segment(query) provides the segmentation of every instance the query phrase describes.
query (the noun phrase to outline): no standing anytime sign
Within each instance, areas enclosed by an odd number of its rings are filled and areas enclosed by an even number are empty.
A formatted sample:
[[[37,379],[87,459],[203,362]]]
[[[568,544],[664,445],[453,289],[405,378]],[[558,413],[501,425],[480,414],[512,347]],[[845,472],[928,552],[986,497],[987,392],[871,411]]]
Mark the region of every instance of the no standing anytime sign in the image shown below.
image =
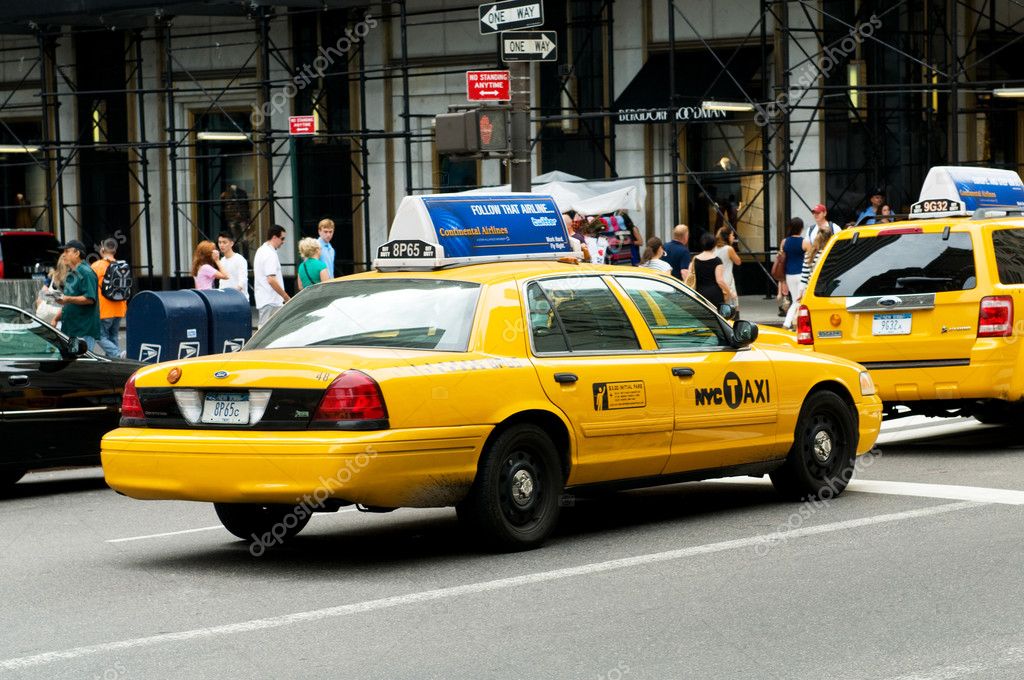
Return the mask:
[[[467,71],[466,75],[467,91],[467,100],[472,101],[510,101],[510,72],[506,70],[496,70],[494,71]]]

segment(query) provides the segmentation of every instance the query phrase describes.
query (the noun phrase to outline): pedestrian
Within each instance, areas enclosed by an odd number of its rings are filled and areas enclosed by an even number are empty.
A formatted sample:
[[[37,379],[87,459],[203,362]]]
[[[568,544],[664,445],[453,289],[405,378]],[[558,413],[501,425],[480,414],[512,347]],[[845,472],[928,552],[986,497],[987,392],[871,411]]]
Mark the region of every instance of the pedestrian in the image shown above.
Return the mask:
[[[650,269],[666,275],[671,275],[671,265],[663,258],[665,254],[664,242],[659,237],[651,237],[646,242],[644,251],[640,259],[639,267]]]
[[[229,277],[218,280],[218,288],[223,289],[232,289],[240,291],[249,301],[248,282],[248,263],[242,255],[234,251],[235,239],[230,231],[223,231],[217,236],[218,249],[221,255],[220,261],[223,271],[227,273]]]
[[[819,228],[813,241],[804,240],[803,245],[804,255],[798,283],[798,292],[793,297],[793,303],[788,311],[783,326],[788,330],[792,330],[799,304],[802,300],[812,274],[825,247],[832,235],[831,229],[827,225]]]
[[[328,273],[328,278],[333,278],[336,276],[335,267],[335,250],[331,243],[335,230],[335,224],[333,220],[329,218],[324,218],[318,224],[318,241],[320,248],[319,260],[324,264]]]
[[[701,252],[694,256],[690,263],[695,275],[694,289],[708,300],[717,310],[731,294],[730,290],[724,278],[724,266],[722,260],[715,254],[716,240],[712,234],[706,232],[701,235],[700,244]]]
[[[691,262],[692,255],[688,247],[689,227],[684,224],[678,224],[672,230],[672,240],[665,245],[665,258],[670,266],[672,276],[685,282]]]
[[[119,358],[123,355],[120,348],[119,331],[127,310],[127,300],[131,292],[131,268],[125,261],[116,259],[118,243],[116,239],[108,238],[100,244],[100,259],[90,265],[98,279],[98,296],[100,327],[98,343],[108,358]]]
[[[793,217],[787,224],[787,237],[781,242],[779,249],[785,253],[785,279],[783,283],[786,289],[785,293],[790,294],[790,305],[784,309],[780,305],[780,315],[785,316],[795,300],[799,292],[799,283],[804,257],[804,240],[801,235],[804,230],[804,221],[798,217]]]
[[[742,261],[735,249],[736,237],[735,231],[730,227],[726,226],[719,229],[716,235],[716,245],[714,253],[723,262],[723,276],[731,294],[727,297],[726,302],[738,311],[739,307],[738,296],[734,275],[734,266],[739,266]]]
[[[832,234],[837,233],[842,230],[839,226],[827,219],[828,212],[825,206],[819,203],[814,206],[811,211],[813,220],[813,224],[804,236],[810,244],[814,241],[820,228],[827,226]]]
[[[90,352],[94,349],[100,335],[100,317],[97,303],[98,291],[98,280],[95,273],[85,262],[87,252],[83,243],[78,240],[70,240],[60,248],[69,270],[64,285],[63,295],[57,300],[62,306],[61,322],[63,334],[85,340],[87,347]]]
[[[591,256],[589,249],[586,243],[586,235],[584,231],[584,227],[586,220],[585,216],[577,212],[570,210],[568,214],[571,218],[570,227],[570,237],[579,243],[584,262],[590,262]]]
[[[883,188],[878,187],[871,190],[869,197],[869,205],[861,212],[856,221],[855,225],[872,225],[881,222],[882,211],[885,201],[885,193]]]
[[[298,249],[303,261],[298,268],[297,287],[300,291],[309,287],[329,280],[328,269],[320,257],[321,253],[321,247],[317,239],[307,237],[300,240],[298,244]]]
[[[284,289],[282,269],[277,251],[286,240],[286,230],[277,224],[268,228],[267,239],[256,252],[253,269],[254,279],[255,304],[258,311],[257,328],[261,327],[291,298]]]
[[[217,249],[213,242],[206,240],[199,242],[194,250],[191,271],[195,284],[195,290],[208,290],[214,288],[214,280],[226,280],[230,275],[225,271],[221,263]]]

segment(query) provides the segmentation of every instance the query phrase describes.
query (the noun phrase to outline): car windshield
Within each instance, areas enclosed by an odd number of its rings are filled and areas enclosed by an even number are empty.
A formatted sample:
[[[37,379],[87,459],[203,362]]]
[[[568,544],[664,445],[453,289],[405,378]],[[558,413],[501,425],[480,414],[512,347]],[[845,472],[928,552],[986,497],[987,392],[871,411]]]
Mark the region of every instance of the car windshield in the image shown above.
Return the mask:
[[[940,233],[889,234],[841,240],[835,243],[821,266],[814,292],[816,297],[846,297],[930,293],[971,289],[976,285],[975,268],[971,236],[967,233],[950,233],[946,238]]]
[[[295,347],[342,347],[347,346],[466,351],[480,285],[458,281],[445,281],[388,279],[376,281],[362,280],[323,284],[308,288],[291,301],[254,335],[247,348],[256,349]]]

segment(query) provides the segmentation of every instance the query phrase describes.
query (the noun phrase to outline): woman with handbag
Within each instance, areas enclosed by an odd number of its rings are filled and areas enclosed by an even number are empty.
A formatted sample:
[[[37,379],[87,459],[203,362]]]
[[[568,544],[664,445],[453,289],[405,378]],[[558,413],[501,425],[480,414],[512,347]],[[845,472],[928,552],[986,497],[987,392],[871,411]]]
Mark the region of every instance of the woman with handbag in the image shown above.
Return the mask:
[[[790,296],[790,305],[786,311],[795,303],[800,291],[800,277],[804,260],[805,241],[801,235],[804,228],[803,219],[796,217],[787,222],[787,236],[781,243],[779,247],[780,254],[784,262],[784,284],[788,289]],[[789,321],[791,317],[787,315],[785,321]]]

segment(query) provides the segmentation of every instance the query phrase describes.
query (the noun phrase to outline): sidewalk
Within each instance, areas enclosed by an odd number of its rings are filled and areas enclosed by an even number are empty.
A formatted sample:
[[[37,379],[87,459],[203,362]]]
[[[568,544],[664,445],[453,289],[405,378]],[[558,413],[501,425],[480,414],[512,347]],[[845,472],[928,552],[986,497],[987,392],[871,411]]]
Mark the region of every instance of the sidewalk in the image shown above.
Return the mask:
[[[767,299],[762,295],[740,295],[740,318],[751,321],[759,325],[781,327],[784,318],[778,315],[778,306],[774,297]]]

